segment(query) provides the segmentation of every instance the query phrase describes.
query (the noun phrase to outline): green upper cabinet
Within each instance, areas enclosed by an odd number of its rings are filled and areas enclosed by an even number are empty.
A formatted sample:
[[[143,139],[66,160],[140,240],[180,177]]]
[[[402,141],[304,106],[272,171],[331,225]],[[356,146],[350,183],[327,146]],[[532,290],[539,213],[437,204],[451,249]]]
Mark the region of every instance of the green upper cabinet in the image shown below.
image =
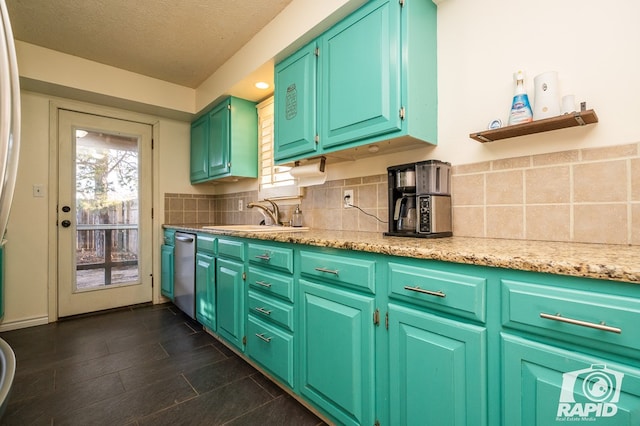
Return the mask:
[[[373,3],[363,8],[325,33],[321,40],[320,54],[321,132],[322,147],[326,148],[401,130],[400,106],[400,87],[399,20],[398,15],[390,10],[398,3],[386,1]]]
[[[275,159],[292,157],[315,152],[317,147],[315,142],[316,128],[316,42],[312,42],[284,61],[278,64],[275,69],[275,103],[277,110],[275,114],[275,140],[279,142],[274,145]]]
[[[206,180],[209,176],[208,171],[208,151],[209,117],[206,115],[201,117],[191,124],[190,149],[190,178],[192,183],[194,182]]]
[[[191,183],[197,183],[226,178],[256,178],[258,171],[258,145],[257,112],[255,103],[235,97],[229,97],[206,114],[191,124]]]
[[[431,1],[407,0],[402,2],[387,0],[376,0],[368,2],[293,55],[276,65],[275,110],[275,161],[282,163],[384,141],[401,146],[437,142],[436,5]],[[302,116],[296,116],[297,123],[290,123],[293,110]]]

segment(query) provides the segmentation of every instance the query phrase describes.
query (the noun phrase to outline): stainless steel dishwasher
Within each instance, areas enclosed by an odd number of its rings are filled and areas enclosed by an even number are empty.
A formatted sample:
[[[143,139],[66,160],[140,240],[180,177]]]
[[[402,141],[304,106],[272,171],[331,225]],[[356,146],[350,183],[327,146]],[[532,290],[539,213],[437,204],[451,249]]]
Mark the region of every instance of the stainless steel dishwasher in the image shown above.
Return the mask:
[[[175,251],[174,270],[175,274],[174,287],[174,304],[186,314],[195,319],[195,264],[196,242],[196,235],[187,233],[175,232]]]

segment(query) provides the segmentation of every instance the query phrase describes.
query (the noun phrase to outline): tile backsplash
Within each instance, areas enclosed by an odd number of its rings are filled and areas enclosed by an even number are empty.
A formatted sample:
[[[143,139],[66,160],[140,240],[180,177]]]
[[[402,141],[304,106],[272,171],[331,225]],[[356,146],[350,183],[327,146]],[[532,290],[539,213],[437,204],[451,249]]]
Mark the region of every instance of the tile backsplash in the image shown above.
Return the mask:
[[[612,147],[590,148],[452,166],[453,233],[457,236],[640,245],[640,144],[628,144]],[[386,174],[329,181],[322,185],[306,188],[304,197],[299,201],[305,226],[321,229],[385,232],[388,228],[387,183]],[[165,194],[165,222],[173,224],[226,224],[259,223],[263,216],[255,209],[247,209],[246,204],[257,199],[257,191],[220,195]],[[341,207],[344,189],[354,189],[355,204],[363,210]],[[289,220],[297,202],[293,201],[282,205],[281,216],[284,221]],[[242,212],[238,207],[241,202],[243,206]]]

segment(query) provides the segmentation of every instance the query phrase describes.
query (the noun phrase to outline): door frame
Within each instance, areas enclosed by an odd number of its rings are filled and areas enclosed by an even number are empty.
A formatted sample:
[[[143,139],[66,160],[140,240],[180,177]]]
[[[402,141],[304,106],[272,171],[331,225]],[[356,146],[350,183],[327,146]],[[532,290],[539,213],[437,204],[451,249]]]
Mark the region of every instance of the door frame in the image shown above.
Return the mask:
[[[69,101],[58,99],[49,101],[49,158],[48,219],[49,223],[48,232],[48,322],[56,322],[58,318],[58,248],[57,233],[58,229],[56,225],[57,215],[56,209],[58,201],[58,163],[59,159],[58,150],[58,114],[61,109],[102,116],[110,118],[141,123],[152,127],[152,141],[159,141],[159,119],[149,115],[74,101]],[[153,283],[152,288],[152,303],[157,303],[162,300],[159,283],[160,272],[159,251],[162,220],[160,214],[163,210],[159,190],[159,153],[157,149],[152,149],[152,200],[151,204],[153,212],[151,238]]]

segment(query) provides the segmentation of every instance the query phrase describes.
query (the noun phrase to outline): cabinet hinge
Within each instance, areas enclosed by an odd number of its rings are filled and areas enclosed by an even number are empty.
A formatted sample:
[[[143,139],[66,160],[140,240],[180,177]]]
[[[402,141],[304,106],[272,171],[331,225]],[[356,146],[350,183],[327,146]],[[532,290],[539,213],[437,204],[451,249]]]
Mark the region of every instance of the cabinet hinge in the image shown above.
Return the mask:
[[[231,110],[231,106],[229,103],[227,106],[228,111],[229,110]]]
[[[247,343],[247,337],[245,336],[243,336],[242,341],[243,345],[246,345]]]
[[[246,276],[247,278],[246,272],[243,272],[242,275],[242,280],[245,281],[246,281]]]
[[[314,55],[317,57],[319,57],[320,51],[319,47],[316,47],[314,51]]]
[[[151,148],[153,151],[154,147],[154,139],[151,139]]]
[[[377,420],[374,422],[374,426],[380,426],[380,424],[379,420]]]
[[[314,138],[315,143],[318,144],[319,142],[319,136],[317,133]]]
[[[399,0],[399,3],[401,7],[404,7],[405,3],[405,0]]]
[[[376,309],[373,314],[373,321],[374,325],[378,326],[380,323],[380,314],[378,309]]]
[[[154,278],[152,274],[150,275],[151,277],[151,287],[153,290],[154,286]]]
[[[389,328],[389,314],[390,313],[386,312],[385,317],[385,326],[388,331]]]
[[[154,210],[155,209],[151,208],[151,218],[154,219]]]
[[[400,119],[403,120],[405,119],[405,107],[401,107],[399,113]]]

